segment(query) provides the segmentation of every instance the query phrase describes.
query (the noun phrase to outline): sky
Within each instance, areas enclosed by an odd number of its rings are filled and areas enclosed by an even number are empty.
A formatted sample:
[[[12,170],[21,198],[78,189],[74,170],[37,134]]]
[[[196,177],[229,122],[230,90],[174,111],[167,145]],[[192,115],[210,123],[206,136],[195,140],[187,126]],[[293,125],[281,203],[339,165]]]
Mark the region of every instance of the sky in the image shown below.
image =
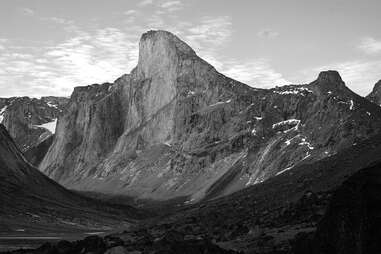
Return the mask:
[[[376,82],[381,79],[381,0],[195,0],[29,0],[0,0],[0,97],[19,96],[29,96],[36,97],[48,95],[70,96],[73,87],[113,81],[120,76],[131,71],[137,63],[139,38],[145,31],[160,29],[172,32],[186,42],[203,58],[224,74],[254,87],[268,88],[288,84],[304,84],[314,80],[320,71],[331,69],[338,70],[349,88],[363,96],[369,93]]]

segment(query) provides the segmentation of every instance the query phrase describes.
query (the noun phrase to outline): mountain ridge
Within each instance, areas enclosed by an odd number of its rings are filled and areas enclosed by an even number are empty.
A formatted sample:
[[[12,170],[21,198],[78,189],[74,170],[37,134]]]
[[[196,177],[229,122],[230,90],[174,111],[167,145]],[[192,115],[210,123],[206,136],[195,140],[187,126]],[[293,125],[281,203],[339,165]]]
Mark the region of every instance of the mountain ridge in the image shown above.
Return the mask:
[[[173,34],[163,31],[151,31],[141,36],[138,65],[128,74],[124,75],[113,83],[75,88],[64,114],[58,121],[57,132],[52,145],[42,163],[40,169],[49,176],[72,189],[129,195],[140,198],[167,199],[181,196],[188,197],[191,202],[199,200],[206,196],[213,197],[230,193],[282,173],[297,165],[318,160],[331,155],[344,148],[378,133],[381,127],[381,109],[350,90],[336,71],[321,72],[316,80],[306,85],[292,85],[270,89],[253,88],[218,73],[215,68],[203,60],[186,44]]]

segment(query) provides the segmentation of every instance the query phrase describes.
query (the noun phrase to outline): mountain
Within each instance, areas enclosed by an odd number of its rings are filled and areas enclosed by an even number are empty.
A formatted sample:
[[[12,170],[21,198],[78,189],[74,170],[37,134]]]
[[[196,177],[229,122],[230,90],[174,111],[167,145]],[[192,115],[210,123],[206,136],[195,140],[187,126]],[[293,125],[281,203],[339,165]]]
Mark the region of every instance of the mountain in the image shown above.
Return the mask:
[[[0,234],[6,233],[16,234],[20,232],[31,234],[32,233],[40,232],[87,231],[98,229],[107,229],[124,225],[129,225],[138,218],[145,214],[140,211],[127,206],[116,207],[111,205],[80,196],[64,188],[47,177],[27,162],[7,131],[4,126],[0,124],[0,227]]]
[[[261,254],[298,253],[379,253],[380,245],[378,240],[380,233],[379,211],[380,187],[381,133],[369,139],[362,141],[348,148],[343,149],[336,154],[313,163],[297,166],[262,183],[257,184],[223,197],[180,206],[170,212],[143,222],[137,227],[132,227],[122,232],[117,232],[102,238],[92,238],[70,243],[64,241],[54,245],[47,244],[30,253],[84,253],[83,249],[102,254],[106,248],[108,253],[145,253],[256,253]]]
[[[0,122],[4,125],[11,135],[22,152],[24,152],[31,148],[36,146],[54,133],[55,129],[56,120],[68,101],[69,98],[48,96],[50,97],[42,97],[39,99],[36,98],[22,97],[0,98]]]
[[[373,89],[371,93],[365,97],[374,103],[378,105],[381,105],[381,80],[375,84]]]
[[[146,199],[162,200],[181,197],[187,202],[214,198],[228,194],[285,173],[293,168],[332,156],[340,151],[377,134],[381,127],[381,110],[378,106],[359,96],[346,87],[337,71],[325,71],[320,73],[317,79],[309,84],[284,86],[271,89],[256,89],[224,76],[197,55],[187,44],[171,33],[164,31],[150,31],[142,35],[139,45],[139,58],[137,66],[128,74],[122,76],[113,83],[99,84],[83,87],[76,87],[63,114],[59,117],[56,134],[53,143],[40,165],[40,170],[66,187],[74,189],[126,195]]]

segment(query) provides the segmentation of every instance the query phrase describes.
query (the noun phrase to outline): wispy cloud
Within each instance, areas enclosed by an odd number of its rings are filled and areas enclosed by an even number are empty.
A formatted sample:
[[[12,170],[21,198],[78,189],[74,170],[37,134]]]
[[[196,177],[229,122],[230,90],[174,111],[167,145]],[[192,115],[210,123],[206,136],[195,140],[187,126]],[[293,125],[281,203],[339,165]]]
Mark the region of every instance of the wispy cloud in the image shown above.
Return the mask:
[[[186,40],[194,47],[199,48],[199,50],[206,49],[205,45],[211,47],[219,47],[223,45],[228,42],[231,38],[232,32],[232,22],[230,16],[222,16],[218,17],[204,17],[201,19],[199,24],[191,24],[184,32]]]
[[[22,14],[26,16],[33,16],[35,15],[35,11],[29,8],[22,8],[21,11]]]
[[[140,2],[137,4],[137,5],[141,7],[153,4],[153,0],[144,0]]]
[[[371,37],[366,37],[362,39],[359,46],[359,49],[363,50],[366,53],[371,55],[381,53],[381,40],[377,40]]]
[[[128,10],[123,13],[128,16],[131,15],[135,15],[137,12],[137,10],[131,9],[132,10]]]
[[[0,38],[0,50],[4,50],[5,49],[5,45],[8,40],[6,39],[4,39]]]
[[[121,23],[129,26],[118,27],[97,27],[90,29],[85,29],[71,20],[61,17],[37,17],[41,20],[59,25],[66,31],[69,38],[61,42],[28,49],[21,47],[14,47],[0,56],[0,89],[11,94],[23,95],[27,94],[36,96],[52,94],[61,95],[70,95],[74,86],[86,85],[111,81],[125,73],[129,73],[136,64],[138,55],[138,41],[141,33],[149,29],[162,29],[171,31],[193,47],[199,56],[212,64],[219,71],[229,76],[257,87],[268,87],[288,83],[281,74],[275,71],[271,66],[271,62],[266,59],[236,59],[220,54],[231,41],[233,33],[231,16],[205,16],[194,20],[180,21],[176,12],[185,7],[181,1],[156,1],[147,0],[139,3],[139,7],[151,5],[150,15],[142,15],[143,9],[132,9],[119,13],[124,17]],[[7,42],[0,42],[0,49],[7,46]],[[8,88],[11,83],[13,88]],[[24,53],[29,51],[29,55]]]
[[[257,33],[257,37],[258,36],[262,38],[274,38],[279,36],[279,33],[275,31],[269,29],[265,29],[260,31]]]
[[[137,61],[138,49],[137,42],[132,42],[130,36],[118,29],[114,28],[104,28],[96,31],[92,34],[83,32],[80,34],[57,45],[41,49],[33,55],[29,55],[18,53],[9,53],[0,57],[0,69],[4,70],[6,74],[0,74],[0,87],[3,88],[7,87],[6,91],[11,94],[27,94],[31,95],[52,94],[66,95],[70,94],[74,86],[87,85],[94,83],[100,83],[108,81],[112,81],[124,73],[128,73],[133,68]],[[12,89],[8,89],[10,84],[12,84]]]
[[[239,60],[241,61],[236,60],[224,62],[221,70],[224,74],[247,84],[254,87],[261,88],[269,88],[289,84],[290,82],[285,79],[282,75],[274,70],[271,66],[268,60],[264,59],[254,60],[245,61]]]
[[[166,11],[171,12],[179,10],[183,8],[183,6],[182,2],[178,1],[169,1],[161,3],[160,7],[166,10]]]

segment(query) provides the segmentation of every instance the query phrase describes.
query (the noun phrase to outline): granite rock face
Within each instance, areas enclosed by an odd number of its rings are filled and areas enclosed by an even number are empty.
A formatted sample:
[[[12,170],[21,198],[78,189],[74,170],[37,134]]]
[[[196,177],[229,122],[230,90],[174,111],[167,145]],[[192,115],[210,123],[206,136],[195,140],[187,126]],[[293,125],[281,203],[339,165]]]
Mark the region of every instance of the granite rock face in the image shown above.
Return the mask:
[[[68,102],[68,98],[51,96],[49,97],[41,97],[41,99],[24,97],[0,98],[0,121],[6,128],[22,152],[24,152],[36,146],[52,135],[53,130],[55,127],[55,122],[59,115],[63,110],[64,106]]]
[[[222,75],[212,66],[197,56],[189,46],[171,33],[163,31],[149,31],[141,37],[138,65],[131,73],[123,76],[112,83],[75,88],[63,115],[59,117],[56,134],[52,145],[40,166],[42,171],[65,186],[73,189],[123,194],[140,198],[167,199],[186,196],[189,202],[221,196],[263,181],[301,164],[310,163],[335,154],[340,150],[378,133],[381,127],[381,109],[376,105],[350,91],[336,71],[326,71],[319,74],[318,79],[307,85],[292,85],[270,89],[256,89]]]
[[[374,103],[378,105],[381,105],[381,80],[375,84],[373,89],[371,93],[365,97]]]

